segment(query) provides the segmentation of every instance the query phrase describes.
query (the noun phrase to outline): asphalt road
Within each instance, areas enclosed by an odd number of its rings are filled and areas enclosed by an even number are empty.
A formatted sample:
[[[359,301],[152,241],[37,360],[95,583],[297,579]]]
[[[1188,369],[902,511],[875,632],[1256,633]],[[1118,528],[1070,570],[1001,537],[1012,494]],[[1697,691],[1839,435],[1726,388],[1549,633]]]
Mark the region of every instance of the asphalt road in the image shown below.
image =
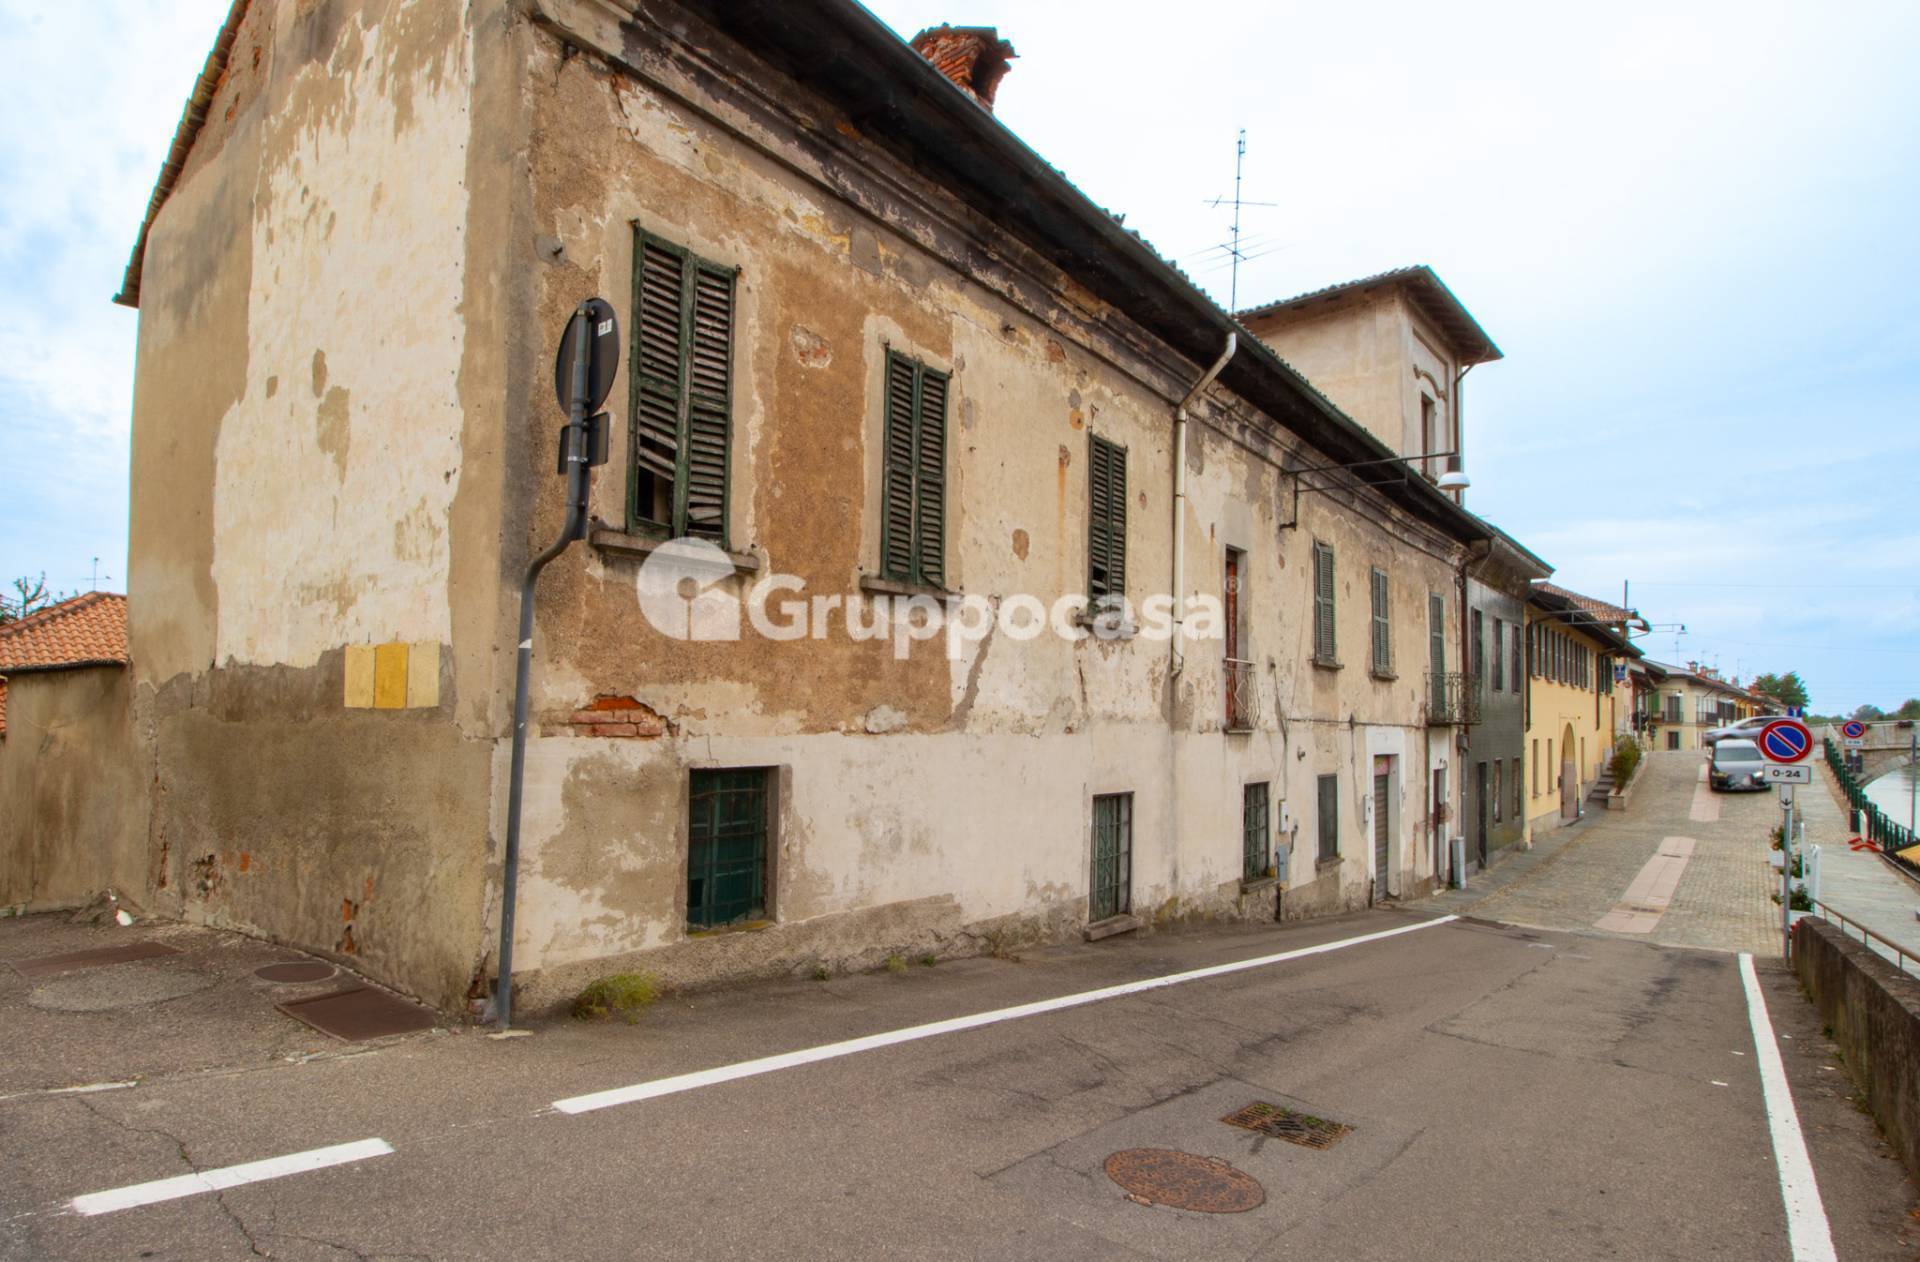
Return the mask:
[[[1298,927],[1169,934],[823,982],[804,981],[662,1002],[634,1026],[557,1024],[512,1042],[464,1033],[418,1037],[352,1056],[151,1078],[132,1088],[82,1095],[33,1092],[0,1100],[0,1254],[10,1258],[681,1257],[1097,1258],[1158,1257],[1785,1259],[1792,1255],[1738,956],[1459,920],[1273,964],[863,1051],[573,1116],[551,1106],[566,1098],[1003,1007],[1425,923],[1416,913],[1381,912]],[[1914,1189],[1859,1110],[1805,1003],[1777,961],[1757,967],[1839,1258],[1914,1258]],[[1241,1214],[1205,1214],[1131,1202],[1102,1169],[1109,1154],[1140,1146],[1222,1158],[1263,1185],[1265,1204]],[[392,1154],[91,1217],[74,1211],[73,1197],[374,1137]],[[1315,1151],[1221,1123],[1220,1117],[1255,1100],[1290,1107],[1353,1127],[1333,1148]]]

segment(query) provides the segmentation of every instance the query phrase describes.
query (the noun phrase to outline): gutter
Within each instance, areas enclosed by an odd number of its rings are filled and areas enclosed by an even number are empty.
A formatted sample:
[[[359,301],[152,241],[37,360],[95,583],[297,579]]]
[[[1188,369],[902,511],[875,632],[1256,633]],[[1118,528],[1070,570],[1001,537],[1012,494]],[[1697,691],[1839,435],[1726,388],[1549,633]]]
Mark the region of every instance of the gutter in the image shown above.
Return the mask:
[[[1212,384],[1234,356],[1238,347],[1238,332],[1230,331],[1227,335],[1222,354],[1191,388],[1175,407],[1174,470],[1173,487],[1172,586],[1174,634],[1172,638],[1172,673],[1177,676],[1184,668],[1184,612],[1185,570],[1184,559],[1187,461],[1186,457],[1189,408],[1201,393]]]

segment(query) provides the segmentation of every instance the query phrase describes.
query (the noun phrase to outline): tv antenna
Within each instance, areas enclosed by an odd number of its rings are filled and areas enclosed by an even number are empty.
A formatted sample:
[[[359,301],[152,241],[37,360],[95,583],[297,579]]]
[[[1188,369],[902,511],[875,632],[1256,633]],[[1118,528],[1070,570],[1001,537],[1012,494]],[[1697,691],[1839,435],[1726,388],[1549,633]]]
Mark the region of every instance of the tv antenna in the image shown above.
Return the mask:
[[[1238,128],[1234,190],[1231,199],[1223,196],[1210,199],[1205,203],[1216,209],[1224,205],[1231,205],[1234,213],[1231,228],[1231,240],[1225,246],[1231,265],[1229,313],[1237,316],[1237,281],[1240,264],[1269,250],[1262,250],[1252,254],[1242,249],[1242,208],[1247,207],[1275,208],[1280,204],[1244,200],[1242,194],[1244,159],[1247,151],[1246,128]]]

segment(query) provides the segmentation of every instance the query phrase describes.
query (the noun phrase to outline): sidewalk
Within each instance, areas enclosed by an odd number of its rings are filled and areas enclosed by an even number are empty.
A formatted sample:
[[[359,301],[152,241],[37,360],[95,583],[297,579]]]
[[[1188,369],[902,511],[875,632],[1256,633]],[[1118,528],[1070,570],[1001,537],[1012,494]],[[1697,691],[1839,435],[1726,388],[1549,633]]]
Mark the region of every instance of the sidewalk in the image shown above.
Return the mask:
[[[1807,843],[1821,847],[1819,902],[1858,925],[1862,925],[1920,960],[1920,921],[1915,914],[1920,907],[1920,886],[1898,872],[1875,852],[1850,850],[1849,840],[1856,835],[1849,829],[1844,799],[1830,769],[1823,761],[1813,760],[1818,787],[1801,795],[1798,802],[1804,818]],[[1873,943],[1876,950],[1892,959],[1892,953]]]

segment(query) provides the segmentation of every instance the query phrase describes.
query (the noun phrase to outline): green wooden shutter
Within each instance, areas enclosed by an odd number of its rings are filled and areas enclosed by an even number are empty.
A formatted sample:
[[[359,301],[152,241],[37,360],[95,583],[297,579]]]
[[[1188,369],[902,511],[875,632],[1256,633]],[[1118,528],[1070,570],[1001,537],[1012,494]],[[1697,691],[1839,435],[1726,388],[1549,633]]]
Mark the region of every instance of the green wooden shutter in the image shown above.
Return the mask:
[[[1125,449],[1097,436],[1090,436],[1089,471],[1089,596],[1096,600],[1105,596],[1123,596],[1125,592],[1127,490]]]
[[[914,418],[916,379],[913,362],[890,352],[887,361],[886,423],[882,531],[882,572],[885,577],[905,581],[912,579],[913,545]]]
[[[628,514],[630,527],[645,524],[726,544],[730,451],[731,363],[735,302],[735,273],[635,228],[634,331],[631,353],[632,457]]]
[[[1330,546],[1316,542],[1313,551],[1314,573],[1314,656],[1316,661],[1328,664],[1335,663],[1335,593],[1334,554]]]
[[[731,353],[734,307],[734,273],[703,262],[690,261],[693,282],[689,298],[689,339],[685,476],[681,531],[686,534],[711,539],[725,546],[728,494]]]
[[[948,376],[922,366],[917,421],[917,465],[915,478],[916,574],[918,581],[938,587],[944,586],[946,431]]]
[[[1317,795],[1318,859],[1324,861],[1336,858],[1339,852],[1338,829],[1338,781],[1336,775],[1322,775],[1317,780]]]
[[[680,448],[684,311],[687,295],[684,254],[643,234],[637,236],[634,287],[635,328],[631,352],[632,423],[630,433],[634,474],[630,482],[629,524],[645,522],[671,529],[675,527]]]
[[[1374,670],[1383,673],[1389,671],[1391,666],[1391,640],[1389,614],[1389,603],[1390,595],[1388,577],[1384,570],[1374,569],[1371,575],[1372,615],[1372,653]]]

